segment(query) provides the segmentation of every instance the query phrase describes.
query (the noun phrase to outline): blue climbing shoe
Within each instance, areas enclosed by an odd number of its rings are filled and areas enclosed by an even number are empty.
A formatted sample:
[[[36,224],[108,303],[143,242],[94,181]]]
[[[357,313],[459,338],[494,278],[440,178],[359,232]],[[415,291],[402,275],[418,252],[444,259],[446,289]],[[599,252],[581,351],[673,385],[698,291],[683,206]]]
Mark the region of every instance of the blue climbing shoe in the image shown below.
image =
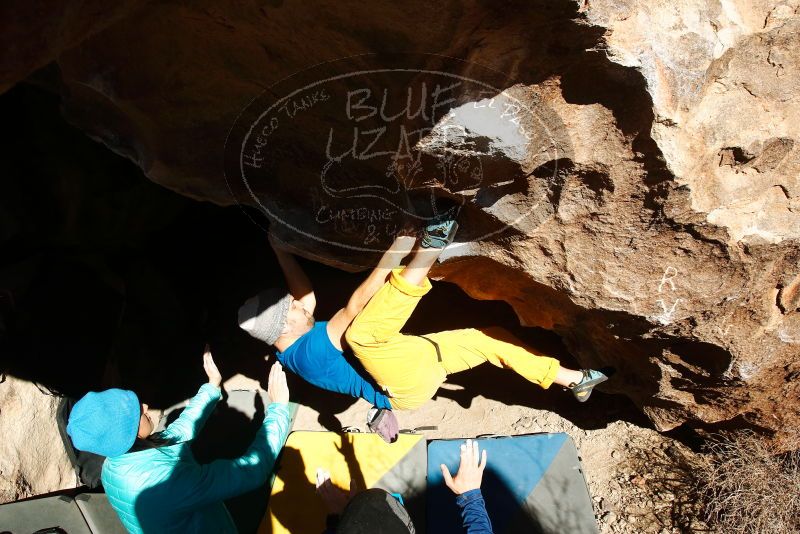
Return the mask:
[[[420,246],[424,248],[444,248],[452,242],[458,228],[458,224],[455,219],[456,210],[452,209],[441,215],[436,217],[423,229],[422,236],[420,240]]]
[[[579,383],[571,383],[568,388],[579,402],[586,402],[589,398],[594,387],[609,379],[606,375],[599,371],[590,369],[581,369],[583,376]]]

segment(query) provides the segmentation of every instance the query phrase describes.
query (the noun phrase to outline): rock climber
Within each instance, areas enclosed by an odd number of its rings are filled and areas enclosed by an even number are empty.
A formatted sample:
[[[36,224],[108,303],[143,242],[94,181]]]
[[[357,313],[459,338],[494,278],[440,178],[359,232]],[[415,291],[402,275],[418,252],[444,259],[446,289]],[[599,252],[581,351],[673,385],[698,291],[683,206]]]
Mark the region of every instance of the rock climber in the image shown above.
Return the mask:
[[[345,305],[327,321],[316,322],[313,315],[316,307],[316,298],[310,281],[293,255],[286,250],[286,245],[270,232],[269,239],[288,284],[288,290],[275,288],[268,289],[249,299],[239,308],[238,325],[252,336],[277,348],[276,356],[283,366],[317,387],[364,399],[373,405],[367,416],[368,427],[390,443],[397,439],[399,426],[388,398],[353,368],[342,353],[347,347],[344,334],[350,324],[405,256],[411,251],[416,239],[410,236],[397,237],[369,276],[356,290]]]
[[[269,237],[289,284],[289,291],[272,289],[249,299],[239,310],[239,325],[253,336],[273,345],[278,349],[278,359],[288,368],[318,387],[364,398],[375,406],[368,417],[368,425],[388,442],[395,439],[398,427],[392,408],[409,409],[417,408],[432,398],[447,376],[487,362],[514,370],[528,380],[546,388],[555,383],[569,389],[578,401],[587,401],[594,387],[608,378],[597,370],[572,370],[562,367],[556,359],[537,355],[524,347],[523,343],[502,328],[466,329],[434,333],[423,336],[405,335],[400,332],[419,301],[432,287],[426,275],[443,250],[453,239],[458,226],[451,209],[424,228],[415,254],[404,268],[400,263],[417,245],[415,237],[399,236],[384,254],[377,266],[353,294],[345,307],[341,309],[327,322],[314,323],[315,298],[310,283],[292,255],[284,251],[274,236]],[[379,386],[380,391],[358,374],[343,356],[343,349],[348,347]]]

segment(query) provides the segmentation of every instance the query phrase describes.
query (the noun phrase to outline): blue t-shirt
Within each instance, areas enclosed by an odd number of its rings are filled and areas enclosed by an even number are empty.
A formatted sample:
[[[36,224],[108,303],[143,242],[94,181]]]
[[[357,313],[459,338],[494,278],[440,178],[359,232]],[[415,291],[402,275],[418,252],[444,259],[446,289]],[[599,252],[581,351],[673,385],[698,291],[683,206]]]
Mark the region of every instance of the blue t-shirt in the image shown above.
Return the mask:
[[[344,356],[342,351],[334,346],[328,335],[325,322],[316,322],[313,328],[297,340],[283,352],[277,352],[277,357],[281,364],[313,385],[327,390],[346,394],[355,397],[361,397],[379,408],[392,409],[388,398],[357,373]]]

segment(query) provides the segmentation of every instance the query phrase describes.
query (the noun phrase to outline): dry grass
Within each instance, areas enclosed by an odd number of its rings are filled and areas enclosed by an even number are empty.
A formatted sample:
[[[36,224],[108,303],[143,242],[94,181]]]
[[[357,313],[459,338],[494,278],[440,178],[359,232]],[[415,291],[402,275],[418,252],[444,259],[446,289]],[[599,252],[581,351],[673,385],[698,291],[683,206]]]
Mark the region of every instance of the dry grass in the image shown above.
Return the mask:
[[[707,461],[697,474],[699,487],[704,499],[708,522],[723,532],[730,534],[756,533],[761,534],[792,534],[800,532],[800,451],[780,455],[762,438],[749,430],[721,437],[710,446]]]
[[[666,446],[666,441],[662,446],[654,447],[649,443],[633,443],[628,450],[628,464],[635,476],[625,485],[620,500],[620,506],[627,522],[631,516],[636,516],[636,525],[625,525],[621,532],[653,533],[668,532],[711,532],[704,520],[702,507],[697,491],[698,486],[696,476],[704,464],[703,456],[694,452],[679,442],[674,442]]]

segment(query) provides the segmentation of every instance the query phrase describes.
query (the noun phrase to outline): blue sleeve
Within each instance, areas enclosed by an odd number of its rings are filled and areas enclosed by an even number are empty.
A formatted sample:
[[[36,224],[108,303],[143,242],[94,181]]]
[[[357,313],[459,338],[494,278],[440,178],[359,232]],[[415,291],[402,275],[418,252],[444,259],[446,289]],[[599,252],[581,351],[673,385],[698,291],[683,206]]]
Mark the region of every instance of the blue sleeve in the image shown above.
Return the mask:
[[[380,408],[392,410],[392,408],[388,398],[360,375],[342,355],[335,366],[335,370],[339,378],[337,381],[345,388],[340,392],[348,394],[354,397],[359,397],[364,399],[371,404]]]
[[[280,403],[271,403],[268,408],[266,417],[254,440],[244,455],[234,459],[217,460],[209,464],[202,465],[194,474],[194,479],[185,482],[191,485],[186,505],[191,508],[201,507],[215,502],[222,501],[255,489],[264,484],[274,467],[277,458],[288,436],[290,421],[288,405]]]
[[[176,420],[165,429],[163,435],[168,438],[173,439],[177,442],[185,442],[193,439],[202,428],[221,397],[221,390],[212,384],[206,383],[201,386],[197,394],[192,398]]]
[[[485,503],[480,489],[474,489],[457,496],[456,503],[461,511],[463,526],[467,534],[492,534],[492,529],[491,522],[485,507]]]

